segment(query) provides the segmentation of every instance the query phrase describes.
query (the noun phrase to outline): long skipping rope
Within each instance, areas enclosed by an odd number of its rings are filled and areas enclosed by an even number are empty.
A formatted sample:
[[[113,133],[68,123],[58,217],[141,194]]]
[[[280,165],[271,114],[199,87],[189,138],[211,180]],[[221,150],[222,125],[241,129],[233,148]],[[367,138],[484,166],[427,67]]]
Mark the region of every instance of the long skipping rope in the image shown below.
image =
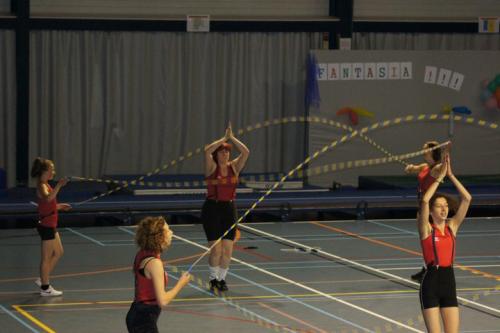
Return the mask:
[[[348,306],[389,322],[400,327],[404,327],[415,332],[421,332],[419,330],[366,309],[355,305],[338,298],[292,280],[262,269],[254,265],[243,262],[233,258],[233,259],[254,269],[260,271],[294,285]],[[187,269],[187,272],[191,272],[195,265],[214,247],[234,228],[246,217],[251,210],[252,210],[270,194],[273,190],[279,186],[279,184],[286,180],[287,176],[285,176],[281,181],[276,183],[274,187],[269,190],[249,209],[239,218],[237,222],[230,227],[219,239],[214,242],[210,248],[202,247],[208,249]],[[424,154],[425,152],[440,148],[448,144],[448,141],[439,145],[429,149],[425,149],[417,152],[400,155],[396,158],[410,158]],[[390,161],[396,161],[395,157],[390,158],[385,158],[379,159],[378,164],[382,164],[382,162],[388,163]],[[188,241],[190,243],[200,247],[201,247],[199,244]],[[292,174],[297,170],[293,169],[288,175]],[[302,162],[296,169],[303,166]]]
[[[307,163],[311,160],[315,158],[329,149],[334,147],[338,141],[335,141],[321,150],[313,154],[312,158],[307,159],[293,170],[278,183],[276,184],[278,185],[284,181],[296,171],[301,168]],[[386,121],[382,123],[382,127],[388,126],[392,123],[396,124],[401,122],[403,120],[401,118],[397,118],[392,121]],[[478,124],[481,126],[487,126],[495,130],[498,126],[496,124],[488,123],[483,121],[479,121]],[[267,192],[251,209],[252,209],[276,188],[278,186],[275,186]],[[361,134],[369,130],[377,128],[380,125],[378,124],[373,124],[369,129],[368,127],[361,130]],[[359,132],[353,132],[350,136],[346,136],[341,139],[340,142],[345,142],[349,138],[356,136]],[[430,115],[428,119],[434,120],[438,118],[438,115]],[[407,116],[404,120],[408,122],[413,120],[413,116]],[[466,121],[468,123],[473,123],[475,119],[471,118],[467,118]],[[416,119],[421,120],[425,120],[426,115],[421,115]],[[191,266],[190,271],[194,265],[201,260],[202,256]],[[443,119],[448,119],[450,116],[445,115],[440,117]],[[398,160],[395,158],[388,158],[387,161]],[[462,118],[459,116],[455,116],[456,120],[460,120]],[[402,158],[406,158],[413,157],[410,155],[408,156],[402,156]],[[242,217],[244,218],[249,212],[248,210]],[[401,323],[395,322],[397,325],[401,325]],[[412,328],[408,327],[409,329],[413,330]],[[337,300],[341,302],[341,300]]]
[[[281,180],[277,182],[269,189],[249,208],[238,219],[229,229],[225,231],[223,235],[214,242],[214,244],[193,263],[188,270],[189,273],[193,267],[214,247],[233,229],[244,220],[247,215],[252,211],[289,177],[296,173],[303,168],[305,164],[309,163],[316,158],[322,153],[326,152],[330,148],[334,147],[339,141],[337,140],[323,147],[323,149],[316,151],[312,156],[307,158],[304,162],[300,163],[297,167],[290,171],[287,175],[283,176]],[[343,170],[358,167],[377,165],[389,163],[393,162],[397,160],[414,158],[414,157],[422,155],[432,150],[439,149],[449,144],[449,140],[433,147],[417,151],[396,156],[355,161],[343,162],[331,166],[332,170]],[[341,139],[340,142],[346,141]],[[337,165],[341,165],[338,168]]]
[[[119,181],[107,179],[88,178],[76,176],[67,177],[71,180],[88,181],[110,184],[115,184],[119,186],[108,191],[92,197],[86,200],[73,204],[73,206],[78,206],[93,201],[121,190],[127,188],[131,185],[159,186],[180,188],[180,187],[189,185],[198,186],[204,185],[204,182],[168,182],[164,183],[154,182],[145,182],[144,180],[182,162],[195,156],[203,151],[203,147],[199,147],[191,151],[136,179],[131,181]],[[353,128],[330,119],[317,117],[287,117],[279,119],[269,120],[246,127],[237,131],[238,136],[256,130],[278,125],[301,122],[314,123],[318,123],[336,127],[351,132],[356,132]],[[388,156],[394,156],[384,148],[363,133],[359,133],[359,136],[376,148]],[[404,160],[395,160],[404,165],[408,165]],[[379,124],[383,124],[381,121]],[[258,180],[256,176],[255,180]],[[252,177],[250,180],[254,180]]]
[[[103,197],[126,188],[139,185],[146,186],[168,187],[179,188],[193,186],[201,186],[207,184],[203,181],[156,182],[151,182],[143,181],[147,178],[166,170],[170,167],[174,166],[195,156],[203,151],[203,146],[198,148],[183,155],[163,165],[132,181],[123,181],[74,176],[67,177],[71,180],[84,181],[119,185],[117,187],[83,201],[73,204],[74,207]],[[422,114],[417,116],[411,115],[378,122],[363,128],[359,136],[389,157],[393,155],[373,140],[364,134],[369,131],[405,122],[418,121],[446,121],[452,118],[457,121],[461,121],[467,124],[473,124],[494,130],[498,128],[498,124],[489,122],[471,117],[463,117],[456,114],[452,117],[448,114],[438,115],[440,114]],[[242,135],[251,132],[255,130],[277,125],[283,124],[303,122],[323,124],[336,127],[351,132],[355,132],[354,128],[327,118],[323,118],[312,116],[306,117],[287,117],[279,119],[268,120],[251,125],[237,131],[238,135]],[[272,176],[268,178],[264,176],[252,176],[244,178],[250,181],[272,181],[281,179],[284,174],[278,174],[277,179]],[[396,161],[404,165],[409,165],[404,160],[396,159]]]

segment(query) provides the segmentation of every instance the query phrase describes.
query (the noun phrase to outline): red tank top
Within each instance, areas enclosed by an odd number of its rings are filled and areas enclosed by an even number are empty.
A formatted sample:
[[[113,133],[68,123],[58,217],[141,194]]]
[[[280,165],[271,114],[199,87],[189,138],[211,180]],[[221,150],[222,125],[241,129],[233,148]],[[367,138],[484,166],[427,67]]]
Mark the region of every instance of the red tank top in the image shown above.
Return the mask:
[[[38,206],[39,222],[41,226],[51,228],[56,228],[57,226],[58,219],[57,202],[56,198],[50,201],[45,200],[38,197],[37,203],[38,201]],[[54,189],[48,184],[46,184],[50,194]]]
[[[141,274],[140,266],[142,261],[148,257],[152,257],[160,259],[160,255],[151,251],[140,250],[136,255],[133,268],[135,279],[135,296],[134,301],[149,304],[157,305],[156,296],[152,279],[148,279],[145,275]],[[168,276],[165,271],[165,276],[164,280],[166,289],[168,281]]]
[[[428,237],[421,241],[421,245],[424,258],[426,265],[430,265],[446,267],[452,266],[454,261],[455,245],[455,238],[452,233],[450,227],[446,225],[443,235],[441,232],[435,225],[431,224],[434,231]]]
[[[236,193],[236,188],[238,184],[238,177],[234,173],[233,168],[228,164],[228,171],[225,177],[220,174],[220,169],[218,165],[216,169],[210,176],[206,177],[207,185],[207,199],[215,200],[220,201],[231,201],[235,199]]]
[[[418,179],[418,189],[419,193],[423,195],[436,179],[431,175],[431,169],[427,164],[420,172],[417,177]]]

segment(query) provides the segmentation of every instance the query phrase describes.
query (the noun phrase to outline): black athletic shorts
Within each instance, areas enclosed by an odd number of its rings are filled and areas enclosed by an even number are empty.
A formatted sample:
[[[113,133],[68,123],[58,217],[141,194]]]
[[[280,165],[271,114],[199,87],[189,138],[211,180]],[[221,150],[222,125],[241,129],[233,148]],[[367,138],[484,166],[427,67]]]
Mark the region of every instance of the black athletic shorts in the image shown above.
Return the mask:
[[[126,319],[126,323],[128,332],[133,333],[159,333],[157,323],[161,310],[158,305],[154,305],[146,304],[138,302],[133,302],[127,314]]]
[[[434,266],[429,266],[424,274],[420,288],[420,300],[422,309],[426,309],[436,307],[458,307],[458,304],[456,292],[456,285],[453,267],[441,267],[437,268]]]
[[[237,220],[237,213],[234,201],[218,201],[207,199],[202,208],[201,218],[202,220],[204,230],[208,241],[214,241],[220,238]],[[222,239],[234,240],[236,228],[233,228]]]
[[[55,239],[55,235],[57,231],[56,228],[46,227],[39,225],[37,225],[37,230],[40,236],[42,241],[45,240],[51,240]]]

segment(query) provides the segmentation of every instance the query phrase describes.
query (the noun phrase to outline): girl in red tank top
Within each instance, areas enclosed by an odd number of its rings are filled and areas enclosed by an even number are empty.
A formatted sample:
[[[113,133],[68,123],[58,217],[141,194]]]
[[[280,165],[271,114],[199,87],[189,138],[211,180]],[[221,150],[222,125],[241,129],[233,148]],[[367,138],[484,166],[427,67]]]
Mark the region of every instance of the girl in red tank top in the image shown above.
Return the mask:
[[[58,210],[66,211],[72,207],[68,204],[62,203],[57,203],[57,195],[62,187],[66,185],[67,181],[65,178],[60,179],[54,188],[49,185],[48,181],[53,179],[55,172],[55,167],[53,162],[39,157],[34,160],[31,171],[31,177],[36,179],[37,183],[36,195],[37,196],[39,220],[37,226],[37,230],[42,240],[42,252],[40,268],[40,277],[35,282],[40,288],[40,292],[41,296],[57,296],[62,295],[62,292],[54,289],[49,282],[49,278],[50,274],[63,253],[63,249],[61,240],[56,228],[58,221]]]
[[[135,283],[135,294],[134,301],[131,305],[126,317],[126,324],[129,332],[158,332],[157,321],[161,311],[161,307],[165,307],[180,291],[185,286],[189,283],[191,277],[188,273],[184,273],[179,279],[176,285],[170,290],[166,291],[168,276],[164,270],[163,263],[160,258],[161,252],[170,246],[173,233],[170,229],[164,218],[160,217],[145,217],[138,225],[135,240],[140,249],[136,255],[133,268]]]
[[[207,187],[207,199],[218,201],[231,201],[235,199],[236,195],[236,190],[238,183],[238,178],[235,174],[232,167],[227,168],[227,172],[226,176],[222,175],[221,168],[217,165],[216,169],[210,176],[206,177]]]
[[[417,174],[418,185],[417,189],[418,199],[420,200],[422,196],[427,190],[434,181],[441,167],[442,152],[441,149],[437,149],[427,152],[423,155],[425,162],[421,164],[417,165],[410,164],[405,167],[405,172],[409,174]],[[423,149],[427,149],[435,147],[439,145],[439,143],[435,141],[428,141],[423,145]]]
[[[441,319],[444,324],[446,333],[459,331],[459,313],[456,292],[456,285],[453,270],[453,265],[455,249],[455,237],[466,216],[471,200],[471,196],[452,172],[449,155],[447,155],[440,171],[435,180],[429,187],[421,199],[420,212],[418,219],[418,226],[424,258],[427,266],[427,270],[421,283],[420,296],[423,315],[428,332],[441,332]],[[448,217],[449,207],[452,203],[448,195],[436,193],[437,188],[446,175],[453,184],[459,193],[460,201],[455,213],[451,218]]]
[[[405,170],[406,173],[415,174],[417,175],[418,184],[417,189],[417,200],[419,205],[422,197],[432,183],[434,182],[442,164],[440,163],[442,154],[441,148],[426,152],[423,156],[425,161],[426,162],[419,165],[408,164]],[[425,271],[425,267],[418,272],[410,276],[413,280],[419,283]],[[435,141],[428,141],[423,145],[423,149],[427,149],[435,147],[440,144]]]
[[[225,136],[213,142],[205,147],[205,176],[207,183],[207,198],[202,208],[202,222],[210,249],[209,260],[209,269],[210,291],[217,289],[221,291],[229,290],[225,280],[229,268],[236,232],[235,224],[238,220],[234,201],[239,174],[245,165],[249,155],[249,149],[235,137],[230,124],[226,129]],[[230,152],[233,146],[226,141],[231,141],[240,153],[235,159],[230,160]]]

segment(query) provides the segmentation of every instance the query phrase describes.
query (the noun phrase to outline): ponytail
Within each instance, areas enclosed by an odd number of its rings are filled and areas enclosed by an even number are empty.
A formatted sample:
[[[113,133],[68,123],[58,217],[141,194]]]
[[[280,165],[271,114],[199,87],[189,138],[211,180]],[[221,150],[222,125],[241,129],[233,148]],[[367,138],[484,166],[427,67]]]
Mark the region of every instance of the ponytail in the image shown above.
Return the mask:
[[[39,157],[37,157],[33,162],[31,170],[31,177],[33,178],[37,178],[41,177],[42,174],[49,169],[50,165],[53,165],[53,161]]]

